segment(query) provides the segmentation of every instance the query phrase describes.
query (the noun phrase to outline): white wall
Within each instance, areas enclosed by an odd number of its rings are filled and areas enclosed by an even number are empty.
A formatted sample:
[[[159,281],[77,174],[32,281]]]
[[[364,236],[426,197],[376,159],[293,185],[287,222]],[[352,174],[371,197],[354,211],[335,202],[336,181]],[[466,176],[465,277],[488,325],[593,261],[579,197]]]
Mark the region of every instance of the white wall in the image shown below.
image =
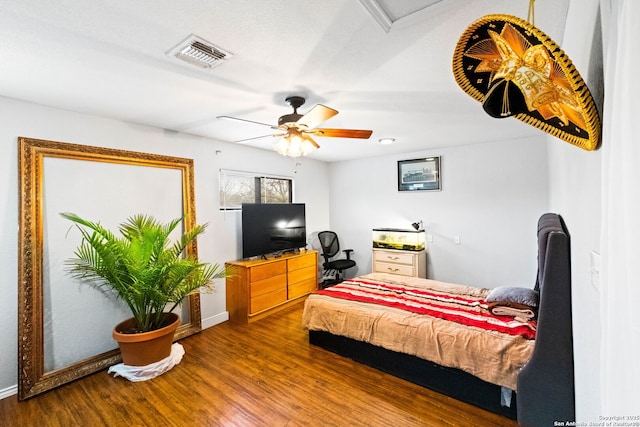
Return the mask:
[[[578,421],[598,421],[600,415],[615,415],[602,413],[600,402],[600,383],[599,379],[600,363],[600,297],[598,289],[591,282],[591,252],[600,252],[601,206],[601,151],[588,152],[549,136],[549,192],[551,209],[561,214],[567,223],[571,236],[572,266],[572,284],[575,374],[576,390],[576,410]],[[602,82],[602,51],[598,13],[599,0],[584,0],[579,2],[571,2],[562,46],[589,87],[596,102],[600,108],[603,95]]]
[[[198,223],[210,223],[207,231],[199,240],[199,256],[202,261],[220,263],[241,258],[240,219],[238,212],[222,212],[218,210],[218,170],[222,168],[275,174],[294,178],[294,199],[307,205],[307,225],[310,233],[329,227],[328,167],[326,163],[305,159],[285,158],[271,151],[257,149],[115,120],[91,116],[0,97],[0,191],[0,280],[0,394],[14,391],[17,383],[17,314],[18,193],[18,163],[17,140],[19,136],[181,157],[194,158],[195,174],[196,218]],[[216,293],[201,295],[202,326],[207,327],[227,319],[224,281],[218,281]]]
[[[485,143],[406,154],[401,156],[372,158],[331,164],[330,173],[331,226],[340,236],[342,247],[354,248],[354,257],[358,264],[357,274],[371,272],[372,227],[410,228],[413,221],[423,220],[428,234],[433,235],[433,242],[428,243],[428,278],[482,287],[494,287],[504,285],[534,287],[536,271],[536,226],[539,215],[548,210],[547,157],[545,136],[538,137],[509,141]],[[397,161],[441,155],[442,191],[398,192],[397,187]],[[454,236],[460,236],[460,245],[454,244]]]
[[[576,409],[578,420],[599,420],[600,410],[599,382],[600,320],[599,291],[591,282],[591,251],[599,252],[600,242],[600,152],[587,153],[578,148],[550,140],[549,159],[550,179],[550,200],[551,210],[560,213],[566,221],[571,237],[572,287],[572,305],[574,340],[574,352],[576,395]]]

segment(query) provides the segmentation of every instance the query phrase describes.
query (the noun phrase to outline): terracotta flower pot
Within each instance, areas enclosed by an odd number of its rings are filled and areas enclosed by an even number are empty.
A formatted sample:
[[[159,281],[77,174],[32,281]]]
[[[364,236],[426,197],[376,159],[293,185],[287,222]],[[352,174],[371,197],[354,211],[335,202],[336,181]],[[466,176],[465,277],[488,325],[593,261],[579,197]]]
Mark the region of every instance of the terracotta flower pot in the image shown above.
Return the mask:
[[[159,361],[169,356],[171,352],[171,348],[175,331],[181,322],[179,316],[174,313],[166,313],[168,325],[159,329],[142,333],[123,333],[122,331],[130,330],[135,324],[135,319],[133,318],[124,321],[115,326],[113,333],[114,340],[118,342],[124,364],[131,366],[145,366]]]

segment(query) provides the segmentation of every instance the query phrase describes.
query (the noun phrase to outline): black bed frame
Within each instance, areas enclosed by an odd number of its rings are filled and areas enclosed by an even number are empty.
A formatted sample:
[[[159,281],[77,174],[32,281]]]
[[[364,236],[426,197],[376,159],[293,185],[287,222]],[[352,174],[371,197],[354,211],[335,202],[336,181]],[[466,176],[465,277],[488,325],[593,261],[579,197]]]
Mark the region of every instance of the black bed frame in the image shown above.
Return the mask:
[[[411,355],[396,352],[364,342],[336,335],[323,331],[309,330],[309,342],[328,350],[424,387],[516,420],[516,409],[514,399],[511,407],[500,406],[500,397],[501,387],[484,381],[461,370],[445,367]]]
[[[540,301],[536,341],[532,357],[518,375],[517,392],[512,394],[511,407],[501,406],[501,387],[487,382],[460,370],[441,366],[417,357],[392,351],[367,343],[321,331],[309,330],[309,342],[333,352],[457,399],[518,421],[521,426],[552,426],[556,422],[575,421],[575,395],[571,304],[571,279],[569,234],[562,218],[558,214],[546,213],[538,220],[538,273],[535,288],[540,291]]]

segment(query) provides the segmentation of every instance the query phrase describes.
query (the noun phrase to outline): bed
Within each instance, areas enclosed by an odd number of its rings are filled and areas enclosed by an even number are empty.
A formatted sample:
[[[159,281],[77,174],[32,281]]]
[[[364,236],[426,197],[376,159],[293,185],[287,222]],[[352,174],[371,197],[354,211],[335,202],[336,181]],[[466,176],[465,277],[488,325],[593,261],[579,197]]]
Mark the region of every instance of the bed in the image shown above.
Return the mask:
[[[538,272],[534,289],[483,289],[423,279],[377,273],[356,277],[333,287],[317,291],[306,300],[303,315],[303,326],[308,329],[310,343],[463,401],[517,420],[523,426],[553,425],[555,421],[575,421],[569,232],[558,214],[548,213],[541,216],[538,222]],[[538,296],[535,304],[524,301],[527,305],[495,302],[497,294],[504,295],[516,291]]]

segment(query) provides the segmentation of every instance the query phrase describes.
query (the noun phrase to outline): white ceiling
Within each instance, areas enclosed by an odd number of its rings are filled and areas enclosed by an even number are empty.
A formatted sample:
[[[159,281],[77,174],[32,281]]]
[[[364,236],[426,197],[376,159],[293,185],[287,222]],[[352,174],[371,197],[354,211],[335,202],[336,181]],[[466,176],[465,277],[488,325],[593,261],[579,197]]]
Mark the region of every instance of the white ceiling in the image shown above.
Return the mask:
[[[541,131],[513,119],[496,120],[485,114],[480,105],[456,85],[451,70],[451,57],[457,40],[468,25],[485,14],[506,13],[526,19],[529,0],[193,0],[108,0],[104,1],[68,0],[0,0],[0,95],[62,108],[228,141],[269,134],[267,127],[215,118],[223,114],[275,125],[279,116],[292,112],[283,100],[290,95],[302,95],[308,100],[298,113],[303,113],[319,102],[341,112],[321,126],[333,128],[373,129],[370,140],[316,138],[321,147],[308,157],[327,162],[538,135]],[[165,53],[193,33],[234,55],[216,68],[206,71],[174,59]],[[538,0],[535,4],[535,25],[561,45],[569,0]],[[252,141],[249,145],[270,150],[276,139],[270,137]],[[376,142],[383,137],[395,137],[396,144],[383,146]]]

